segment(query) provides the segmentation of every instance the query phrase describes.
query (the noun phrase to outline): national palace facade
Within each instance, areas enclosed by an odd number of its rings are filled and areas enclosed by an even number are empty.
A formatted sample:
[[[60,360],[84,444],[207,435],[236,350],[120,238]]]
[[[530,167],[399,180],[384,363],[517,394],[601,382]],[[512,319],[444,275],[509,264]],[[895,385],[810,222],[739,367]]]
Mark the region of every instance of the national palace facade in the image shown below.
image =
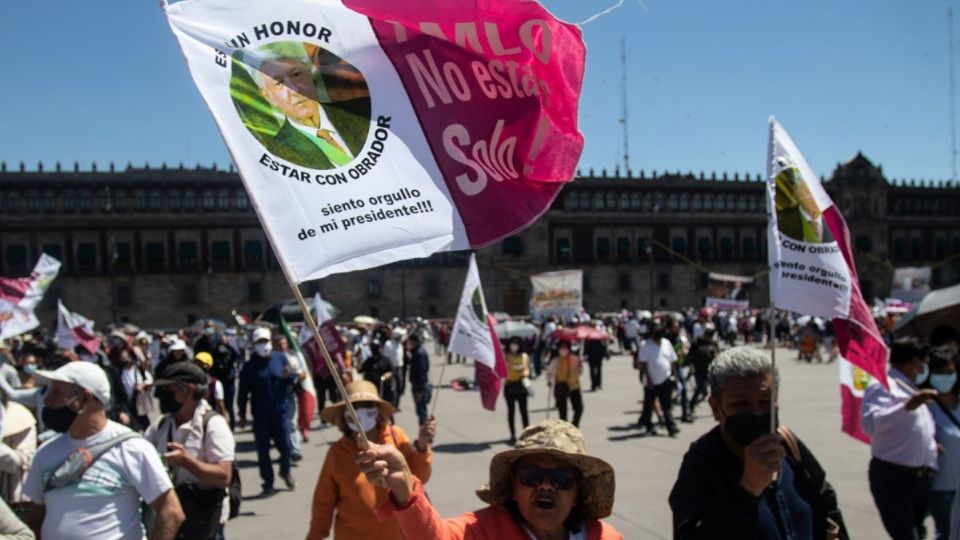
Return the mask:
[[[89,168],[0,165],[0,276],[26,276],[42,251],[65,263],[38,313],[45,325],[54,323],[56,299],[103,326],[112,321],[130,321],[145,327],[179,327],[201,317],[228,318],[232,310],[251,315],[292,296],[237,175],[232,169],[134,166]],[[591,312],[646,308],[660,309],[702,305],[709,271],[756,277],[750,300],[754,306],[767,306],[765,184],[759,175],[600,171],[588,170],[566,186],[546,214],[527,230],[476,253],[490,310],[524,314],[530,292],[529,274],[568,268],[583,268],[585,305]],[[864,295],[869,299],[888,295],[893,267],[933,265],[933,286],[937,288],[960,282],[960,203],[960,187],[956,183],[887,179],[880,168],[858,153],[823,181],[849,224]],[[301,286],[307,296],[318,290],[348,318],[364,313],[380,317],[449,317],[455,313],[466,269],[467,253],[440,254],[349,274],[336,275]]]

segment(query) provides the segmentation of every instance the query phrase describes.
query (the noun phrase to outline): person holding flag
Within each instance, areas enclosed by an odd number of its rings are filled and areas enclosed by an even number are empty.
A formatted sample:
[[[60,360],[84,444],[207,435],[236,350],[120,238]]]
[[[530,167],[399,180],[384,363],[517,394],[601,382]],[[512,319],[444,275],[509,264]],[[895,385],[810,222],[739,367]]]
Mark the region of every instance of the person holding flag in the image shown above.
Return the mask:
[[[938,449],[934,417],[928,405],[938,397],[937,389],[919,388],[929,377],[929,355],[927,349],[911,338],[899,338],[891,347],[889,376],[890,388],[874,381],[866,390],[861,408],[861,428],[871,439],[871,459],[869,469],[870,489],[886,531],[896,540],[922,538],[933,480],[938,466]]]
[[[674,538],[678,540],[711,539],[724,538],[770,540],[793,538],[838,540],[848,538],[835,493],[811,450],[782,425],[776,433],[770,433],[771,411],[777,408],[772,389],[779,376],[769,357],[751,347],[739,346],[724,351],[709,366],[710,406],[719,424],[692,444],[683,459],[669,502],[673,514]]]

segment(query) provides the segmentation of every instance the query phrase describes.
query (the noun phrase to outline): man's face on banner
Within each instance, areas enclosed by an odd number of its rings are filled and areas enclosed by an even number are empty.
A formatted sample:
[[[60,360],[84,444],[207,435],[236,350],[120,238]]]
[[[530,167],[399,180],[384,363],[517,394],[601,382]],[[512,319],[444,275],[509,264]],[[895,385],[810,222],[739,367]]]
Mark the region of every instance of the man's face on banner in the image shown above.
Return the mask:
[[[317,126],[319,105],[310,67],[291,59],[267,60],[260,67],[260,85],[263,96],[272,104],[278,108],[288,117],[298,123]]]

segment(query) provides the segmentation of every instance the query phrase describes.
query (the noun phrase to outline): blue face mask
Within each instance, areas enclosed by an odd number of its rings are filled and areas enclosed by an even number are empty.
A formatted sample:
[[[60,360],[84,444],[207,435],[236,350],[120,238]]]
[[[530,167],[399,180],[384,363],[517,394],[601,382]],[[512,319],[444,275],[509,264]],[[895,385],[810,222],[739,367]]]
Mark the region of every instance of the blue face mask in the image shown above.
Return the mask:
[[[928,378],[929,374],[929,366],[927,362],[923,362],[923,367],[921,372],[916,375],[914,379],[914,383],[919,386]]]
[[[948,393],[953,389],[957,381],[957,372],[952,373],[942,374],[930,374],[930,386],[941,393]]]

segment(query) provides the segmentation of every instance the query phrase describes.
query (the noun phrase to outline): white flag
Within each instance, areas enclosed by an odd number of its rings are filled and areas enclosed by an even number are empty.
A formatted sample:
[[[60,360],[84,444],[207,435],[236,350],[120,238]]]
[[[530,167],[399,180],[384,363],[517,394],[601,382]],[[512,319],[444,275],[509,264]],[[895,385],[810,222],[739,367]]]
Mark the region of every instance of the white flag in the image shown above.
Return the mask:
[[[29,331],[39,326],[39,321],[34,314],[34,309],[38,305],[53,279],[57,276],[61,265],[60,261],[46,254],[42,254],[29,277],[21,278],[0,278],[0,339],[19,335]]]
[[[92,354],[99,348],[99,341],[94,334],[94,322],[77,313],[71,312],[63,305],[62,301],[58,300],[57,346],[61,349],[73,350],[79,344]]]
[[[493,369],[496,362],[496,353],[495,348],[499,345],[493,343],[487,320],[487,311],[477,266],[475,254],[472,254],[455,322],[451,334],[449,351],[472,359]]]

